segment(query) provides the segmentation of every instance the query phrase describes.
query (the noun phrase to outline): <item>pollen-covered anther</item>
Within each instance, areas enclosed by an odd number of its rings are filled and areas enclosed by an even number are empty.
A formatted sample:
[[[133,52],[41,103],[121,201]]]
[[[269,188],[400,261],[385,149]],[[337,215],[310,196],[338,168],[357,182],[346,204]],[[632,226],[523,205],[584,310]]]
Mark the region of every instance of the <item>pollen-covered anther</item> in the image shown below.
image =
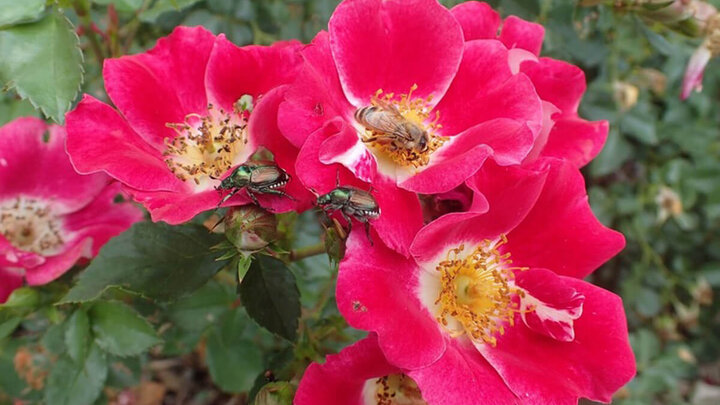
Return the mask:
[[[233,112],[227,112],[221,108],[217,109],[209,103],[206,115],[194,114],[188,114],[183,123],[167,123],[167,127],[174,129],[178,136],[171,139],[165,139],[166,148],[163,153],[166,163],[175,176],[184,181],[192,180],[199,185],[203,179],[220,177],[235,164],[234,160],[240,153],[247,142],[247,122],[249,115],[249,111],[236,102]]]
[[[393,374],[378,378],[375,382],[374,396],[370,402],[374,405],[424,405],[428,404],[423,399],[419,389],[415,381],[405,374]]]
[[[498,249],[508,241],[504,235],[495,240],[485,240],[466,256],[461,254],[466,250],[464,245],[449,251],[445,260],[438,264],[437,269],[440,273],[441,288],[435,303],[438,307],[437,320],[454,337],[466,334],[475,342],[496,345],[498,335],[505,333],[505,326],[513,326],[515,314],[520,312],[519,303],[513,298],[524,295],[514,284],[514,271],[525,269],[511,266],[510,253],[501,253]]]
[[[19,249],[44,255],[50,255],[58,253],[64,244],[64,240],[61,231],[61,219],[53,213],[48,204],[32,198],[19,197],[15,199],[5,201],[0,203],[0,230],[3,236],[14,246]]]
[[[371,106],[359,109],[356,113],[356,118],[365,128],[361,135],[362,141],[394,162],[402,166],[411,166],[417,168],[427,165],[433,152],[440,148],[449,138],[437,135],[437,130],[442,126],[438,124],[439,116],[439,111],[432,112],[432,95],[425,98],[413,98],[413,91],[417,90],[417,85],[413,85],[407,94],[396,95],[379,89],[371,99]]]

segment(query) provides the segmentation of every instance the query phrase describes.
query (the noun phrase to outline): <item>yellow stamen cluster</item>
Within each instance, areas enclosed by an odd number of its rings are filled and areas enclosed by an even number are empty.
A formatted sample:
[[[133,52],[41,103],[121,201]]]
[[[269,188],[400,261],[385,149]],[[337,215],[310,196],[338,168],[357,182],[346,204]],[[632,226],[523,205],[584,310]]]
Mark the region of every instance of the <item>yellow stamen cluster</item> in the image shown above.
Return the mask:
[[[234,160],[248,142],[246,129],[248,114],[237,102],[234,110],[230,112],[215,108],[212,104],[208,105],[206,115],[192,114],[187,115],[184,123],[171,123],[165,124],[176,131],[177,135],[174,139],[166,139],[165,162],[175,175],[183,181],[191,179],[198,185],[205,177],[218,178],[234,165]]]
[[[440,272],[441,289],[435,304],[439,306],[438,320],[452,336],[456,337],[466,333],[473,341],[488,343],[494,346],[497,342],[496,336],[504,334],[506,325],[511,327],[514,323],[514,315],[520,311],[518,303],[513,301],[514,295],[522,296],[522,291],[513,286],[514,270],[523,270],[517,267],[511,267],[510,253],[501,253],[498,249],[508,241],[504,235],[495,241],[485,240],[478,245],[473,252],[463,258],[459,256],[465,249],[464,245],[449,251],[446,260],[439,263],[436,270]],[[462,328],[451,327],[451,320],[455,320]]]
[[[17,197],[19,198],[0,203],[0,233],[14,246],[19,249],[40,254],[55,254],[64,244],[60,228],[61,221],[45,203],[31,198]]]
[[[379,132],[378,128],[366,127],[362,137],[364,142],[374,149],[379,151],[396,163],[403,166],[412,166],[416,168],[424,166],[428,164],[431,154],[443,145],[449,138],[436,135],[436,132],[442,126],[437,123],[439,119],[439,111],[435,111],[433,120],[428,122],[432,114],[431,95],[424,99],[413,98],[412,94],[417,88],[416,83],[411,88],[408,94],[402,94],[398,97],[393,93],[385,93],[380,88],[371,99],[371,105],[387,112],[394,112],[398,113],[393,122],[398,130],[407,136],[410,135],[398,128],[405,123],[409,123],[425,131],[427,138],[427,147],[423,150],[404,141],[398,133]],[[375,140],[379,137],[387,138],[389,136],[394,136],[397,142],[387,142],[383,140]],[[406,143],[406,147],[400,147],[396,145]]]
[[[404,374],[395,374],[382,377],[376,380],[376,386],[377,388],[375,398],[377,401],[377,405],[424,405],[428,404],[423,399],[416,382]]]

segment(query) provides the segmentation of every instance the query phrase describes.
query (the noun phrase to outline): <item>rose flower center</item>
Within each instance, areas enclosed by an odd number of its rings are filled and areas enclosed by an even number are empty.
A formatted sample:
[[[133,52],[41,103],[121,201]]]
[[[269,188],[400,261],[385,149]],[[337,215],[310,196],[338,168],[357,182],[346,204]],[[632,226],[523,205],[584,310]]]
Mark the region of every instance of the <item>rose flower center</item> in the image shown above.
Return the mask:
[[[31,198],[19,197],[13,200],[7,200],[0,203],[0,230],[5,238],[14,246],[19,249],[43,255],[51,255],[59,253],[64,243],[61,233],[61,219],[53,213],[48,204]]]
[[[431,154],[440,147],[448,139],[435,134],[435,131],[441,127],[437,122],[439,118],[439,112],[435,112],[433,121],[428,121],[431,115],[432,107],[430,103],[432,95],[425,99],[413,98],[412,93],[417,89],[417,85],[413,85],[408,94],[402,94],[397,97],[392,93],[383,93],[382,89],[378,90],[371,100],[371,105],[360,108],[355,112],[355,118],[364,128],[360,134],[361,139],[373,151],[376,156],[389,159],[400,166],[417,168],[428,164]]]
[[[508,241],[504,235],[495,241],[484,240],[469,254],[461,258],[460,254],[465,250],[464,244],[449,251],[445,260],[439,263],[436,269],[440,274],[440,291],[435,303],[439,308],[437,319],[450,334],[455,337],[467,334],[474,342],[495,345],[497,341],[496,336],[504,334],[505,326],[513,326],[515,312],[519,313],[519,304],[512,298],[523,293],[514,286],[514,270],[522,270],[516,267],[510,267],[510,253],[500,253],[497,249]]]
[[[373,380],[367,380],[365,388],[365,403],[368,405],[428,405],[423,399],[420,391],[415,381],[405,374],[392,374]]]
[[[248,141],[247,132],[247,123],[250,113],[248,108],[240,99],[235,105],[232,112],[227,112],[208,104],[206,115],[192,114],[187,115],[184,123],[171,123],[165,124],[176,131],[177,137],[170,139],[166,139],[166,149],[163,153],[166,163],[172,172],[182,181],[192,180],[198,185],[210,179],[219,178],[236,163],[235,159],[240,155]]]

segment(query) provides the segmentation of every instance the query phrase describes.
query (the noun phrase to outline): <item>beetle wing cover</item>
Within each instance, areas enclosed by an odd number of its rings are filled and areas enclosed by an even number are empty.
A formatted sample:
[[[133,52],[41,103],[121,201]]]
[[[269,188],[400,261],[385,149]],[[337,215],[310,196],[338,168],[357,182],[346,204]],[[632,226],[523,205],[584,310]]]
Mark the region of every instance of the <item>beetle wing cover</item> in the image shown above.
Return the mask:
[[[259,166],[254,169],[252,173],[251,181],[253,185],[263,185],[272,184],[280,180],[283,176],[281,171],[277,166]]]
[[[371,210],[377,208],[377,203],[371,194],[367,192],[360,190],[355,190],[351,195],[350,202],[357,207],[364,209],[368,209]]]

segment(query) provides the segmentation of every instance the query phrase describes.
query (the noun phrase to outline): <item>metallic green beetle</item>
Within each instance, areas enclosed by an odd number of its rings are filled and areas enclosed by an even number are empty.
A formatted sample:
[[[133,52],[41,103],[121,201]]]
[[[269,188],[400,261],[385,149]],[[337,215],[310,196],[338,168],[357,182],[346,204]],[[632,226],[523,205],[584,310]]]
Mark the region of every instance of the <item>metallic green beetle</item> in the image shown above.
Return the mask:
[[[347,222],[350,232],[352,229],[352,222],[351,217],[364,224],[366,233],[368,240],[372,243],[370,236],[370,226],[369,221],[376,219],[380,216],[380,208],[376,201],[370,192],[349,186],[338,186],[328,193],[317,197],[317,205],[323,209],[327,214],[338,211]]]
[[[231,190],[218,204],[219,207],[238,192],[244,188],[249,196],[256,205],[260,205],[254,193],[282,195],[289,198],[295,200],[294,198],[280,189],[290,181],[290,176],[281,168],[272,162],[262,161],[248,162],[237,167],[233,171],[229,176],[222,180],[220,185],[215,188],[219,191]]]

